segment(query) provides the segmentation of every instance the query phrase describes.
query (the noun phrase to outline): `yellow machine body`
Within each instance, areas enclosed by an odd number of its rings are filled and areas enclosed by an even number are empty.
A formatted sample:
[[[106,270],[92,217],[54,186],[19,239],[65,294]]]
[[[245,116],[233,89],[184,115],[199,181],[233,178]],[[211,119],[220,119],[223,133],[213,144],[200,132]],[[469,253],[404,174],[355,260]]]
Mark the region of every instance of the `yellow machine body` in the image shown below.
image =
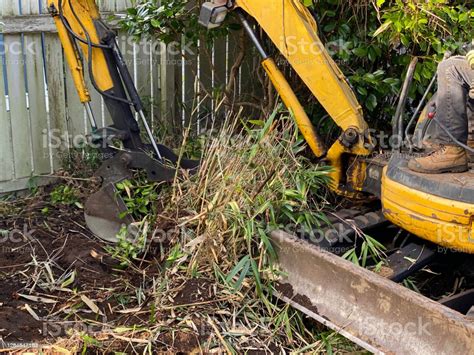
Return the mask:
[[[340,139],[327,151],[326,160],[333,168],[331,188],[342,195],[350,197],[360,196],[357,192],[363,192],[367,178],[367,159],[361,159],[371,154],[370,146],[371,140],[367,133],[368,127],[363,117],[362,110],[346,79],[317,36],[317,25],[312,15],[299,0],[264,1],[237,0],[234,5],[242,9],[254,18],[343,132],[354,131],[358,134],[358,141],[349,147]],[[398,164],[394,159],[378,178],[381,184],[381,198],[385,216],[393,223],[421,238],[425,239],[444,247],[474,254],[474,203],[463,202],[438,196],[436,191],[425,192],[390,179],[387,174],[390,164]],[[304,110],[283,75],[272,61],[265,59],[262,64],[286,104],[294,114],[295,120],[316,156],[321,157],[324,150],[322,142]],[[354,159],[343,159],[352,156]],[[349,167],[347,161],[351,162]]]
[[[382,182],[382,200],[385,216],[392,222],[417,236],[446,248],[454,249],[462,252],[474,254],[474,237],[473,233],[474,223],[474,205],[451,200],[408,188],[401,184],[392,180],[384,174]]]
[[[64,15],[73,31],[84,38],[85,34],[81,24],[77,21],[76,16],[80,19],[83,25],[91,37],[92,42],[99,43],[99,37],[94,22],[100,19],[100,14],[97,6],[94,0],[62,0],[62,7]],[[58,13],[54,18],[60,40],[64,50],[64,54],[66,59],[81,102],[84,103],[92,101],[85,82],[84,68],[81,62],[79,53],[76,47],[73,39],[60,18]],[[113,83],[103,51],[99,48],[92,48],[93,73],[98,87],[103,91],[108,91],[113,87]],[[85,61],[89,55],[89,46],[81,42],[80,45]],[[48,6],[59,10],[60,0],[48,0]]]

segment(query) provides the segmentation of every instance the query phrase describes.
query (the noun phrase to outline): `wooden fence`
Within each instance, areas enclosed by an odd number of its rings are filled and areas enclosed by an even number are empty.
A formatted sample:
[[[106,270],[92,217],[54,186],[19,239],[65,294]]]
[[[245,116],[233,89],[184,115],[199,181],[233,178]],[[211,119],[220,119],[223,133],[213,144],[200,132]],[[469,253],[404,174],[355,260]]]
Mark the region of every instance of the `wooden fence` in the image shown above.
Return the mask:
[[[42,183],[42,177],[49,175],[61,167],[64,155],[73,144],[77,137],[88,134],[89,130],[84,109],[79,101],[51,18],[47,12],[46,0],[0,0],[0,57],[1,61],[0,80],[0,194],[25,189],[35,176],[35,183]],[[141,95],[146,103],[148,115],[155,129],[165,125],[178,126],[191,124],[196,133],[208,126],[209,120],[213,120],[216,103],[212,97],[201,92],[203,87],[208,87],[210,92],[224,85],[228,79],[230,64],[237,46],[229,44],[229,39],[220,41],[210,51],[188,50],[182,45],[167,47],[159,43],[135,43],[124,34],[120,34],[120,45]],[[120,13],[132,4],[126,0],[97,1],[105,18],[108,13]],[[92,105],[103,126],[111,123],[100,94],[94,93]],[[243,85],[237,81],[237,88]]]

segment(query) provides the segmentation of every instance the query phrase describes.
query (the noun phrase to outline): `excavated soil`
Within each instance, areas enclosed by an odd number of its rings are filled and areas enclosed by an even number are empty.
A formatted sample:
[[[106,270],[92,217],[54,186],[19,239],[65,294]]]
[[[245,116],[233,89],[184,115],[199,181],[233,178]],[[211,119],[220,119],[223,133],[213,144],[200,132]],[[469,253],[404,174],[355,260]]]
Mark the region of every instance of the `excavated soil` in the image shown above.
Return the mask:
[[[166,320],[171,312],[153,309],[149,299],[138,309],[134,296],[137,289],[149,287],[153,278],[160,274],[160,257],[152,255],[135,267],[124,269],[104,251],[104,243],[96,239],[86,228],[81,205],[51,205],[48,190],[30,198],[0,202],[0,353],[9,349],[33,349],[55,343],[59,339],[67,339],[73,330],[83,330],[92,336],[106,332],[108,328],[130,326],[153,327],[159,319]],[[162,332],[157,341],[158,349],[175,353],[195,351],[210,331],[204,326],[197,326],[198,332]],[[181,282],[173,302],[177,305],[191,304],[211,300],[214,294],[209,282],[198,279]],[[101,339],[108,350],[127,350],[129,343],[106,337]],[[83,294],[99,308],[94,313],[89,306],[80,300]]]

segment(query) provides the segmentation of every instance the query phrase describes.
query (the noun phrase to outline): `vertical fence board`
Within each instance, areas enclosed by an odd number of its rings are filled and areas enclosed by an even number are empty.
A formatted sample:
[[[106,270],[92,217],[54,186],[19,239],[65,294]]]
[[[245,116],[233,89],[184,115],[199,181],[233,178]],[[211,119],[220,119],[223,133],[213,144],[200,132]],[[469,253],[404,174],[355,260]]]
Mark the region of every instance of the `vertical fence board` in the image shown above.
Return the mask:
[[[239,33],[237,32],[231,32],[228,39],[229,43],[229,50],[228,54],[229,66],[229,74],[228,72],[229,78],[231,74],[231,70],[238,55],[240,50],[239,45],[240,40],[239,39]],[[234,101],[237,97],[239,93],[239,89],[241,84],[240,81],[240,77],[238,74],[235,79],[234,85],[232,89],[233,95],[233,97]]]
[[[81,102],[80,102],[78,93],[69,68],[67,68],[65,73],[66,77],[66,82],[65,86],[66,94],[67,115],[70,129],[73,135],[78,135],[87,134],[89,130],[89,122],[86,118],[84,108]],[[95,118],[100,122],[100,117]]]
[[[35,172],[35,164],[33,144],[33,138],[34,134],[32,128],[32,113],[30,105],[29,94],[27,64],[27,58],[30,50],[27,45],[27,37],[25,34],[21,34],[20,37],[21,42],[22,60],[22,65],[18,68],[23,71],[24,81],[24,93],[26,102],[26,106],[28,117],[28,121],[27,121],[29,130],[26,134],[28,138],[28,142],[30,161],[30,176],[33,176]],[[32,5],[31,0],[18,0],[18,4],[15,10],[14,16],[21,16],[25,14],[28,15],[30,14],[32,9],[31,6]]]
[[[44,64],[42,56],[42,43],[40,34],[34,34],[25,36],[25,47],[28,48],[26,59],[26,71],[28,80],[31,126],[34,169],[34,174],[45,174],[51,171],[48,145],[44,142],[47,142],[47,131],[48,125],[46,104],[44,95],[45,91],[44,72]]]
[[[31,125],[32,155],[35,175],[49,173],[51,169],[49,155],[49,150],[46,143],[48,122],[48,116],[45,98],[44,61],[43,62],[42,34],[27,34],[24,36],[25,46],[25,55],[26,75],[28,83],[29,110]],[[36,15],[41,12],[39,0],[21,0],[21,13],[24,15]]]
[[[7,78],[3,76],[6,74],[5,65],[6,60],[5,55],[4,35],[0,33],[0,56],[2,67],[0,71],[0,181],[5,181],[7,182],[14,179],[14,158],[12,149],[13,145],[11,127],[11,116],[9,111],[7,111],[7,101],[5,88]],[[0,0],[0,17],[7,14],[8,11],[7,6],[8,0]],[[0,187],[0,192],[3,192],[3,188]]]
[[[48,7],[47,0],[38,0],[40,8],[40,13],[41,13],[45,14],[48,13]]]
[[[203,44],[200,46],[199,57],[200,70],[199,77],[200,81],[198,101],[199,99],[199,111],[197,116],[198,122],[198,133],[200,133],[204,130],[210,128],[212,124],[213,114],[213,89],[214,71],[212,67],[213,49],[215,47],[209,47]]]
[[[115,6],[115,11],[119,12],[123,12],[128,8],[132,6],[132,2],[129,0],[116,0],[115,2],[116,8]]]
[[[150,43],[142,42],[138,43],[136,47],[136,69],[137,67],[136,78],[137,78],[136,83],[138,91],[144,103],[148,118],[149,118],[150,122],[152,121],[152,113],[153,99],[152,94],[153,90],[151,85],[155,83],[152,78],[153,73],[150,69],[151,56],[150,55],[151,47]]]
[[[14,170],[13,163],[12,145],[11,128],[10,115],[6,108],[4,78],[4,72],[2,67],[0,73],[0,181],[8,181],[12,179]],[[0,51],[3,53],[3,35],[0,35]],[[3,54],[1,55],[1,61],[3,67]],[[0,192],[3,190],[0,186]]]
[[[186,50],[187,46],[183,45],[183,49],[181,61],[182,71],[184,74],[184,79],[182,82],[183,87],[182,88],[182,108],[184,111],[184,125],[186,129],[189,125],[192,128],[190,132],[196,133],[197,126],[195,122],[191,122],[194,109],[196,108],[196,96],[198,81],[198,52],[191,52]]]
[[[160,113],[161,101],[161,84],[160,86],[161,75],[160,66],[161,56],[159,44],[155,42],[151,42],[149,45],[149,52],[150,50],[149,59],[150,85],[150,96],[151,100],[150,111],[150,116],[153,130],[155,130],[161,117]]]
[[[67,136],[69,133],[67,127],[67,117],[65,96],[64,69],[64,62],[61,44],[56,35],[52,34],[46,34],[45,39],[46,61],[45,65],[48,79],[48,88],[49,106],[51,122],[50,121],[51,134],[56,138],[61,135],[65,134]],[[54,139],[52,148],[53,170],[59,169],[65,153],[69,144],[68,139],[62,140],[62,144],[58,145],[57,139]]]
[[[15,167],[15,177],[18,179],[27,177],[31,175],[33,171],[31,160],[31,154],[32,152],[30,134],[31,130],[29,115],[27,108],[25,86],[25,77],[23,52],[21,47],[22,39],[21,35],[10,35],[5,37],[6,59],[6,67],[8,75],[8,87],[10,99],[12,135]]]
[[[171,87],[173,87],[175,94],[173,102],[176,112],[176,117],[180,128],[185,126],[186,122],[186,112],[184,107],[186,100],[186,93],[185,89],[186,85],[185,81],[186,79],[186,70],[185,61],[181,53],[181,52],[172,57],[175,61],[174,65],[168,62],[168,69],[174,71],[173,77],[174,81]],[[167,90],[166,95],[171,95]],[[167,50],[169,51],[169,45]]]
[[[216,41],[215,45],[214,54],[214,61],[213,65],[214,73],[214,88],[215,96],[214,109],[219,105],[222,100],[225,87],[227,83],[227,69],[228,64],[227,62],[228,58],[227,47],[227,38],[223,38]],[[214,118],[219,120],[223,116],[218,116]],[[224,110],[220,110],[219,112],[224,112]],[[220,113],[215,113],[218,115]]]
[[[178,57],[170,52],[165,44],[161,44],[160,67],[160,115],[161,119],[158,125],[172,127],[174,131],[178,131],[178,127],[181,127],[181,116],[180,116],[177,102],[180,98],[179,93],[180,82],[178,83],[177,77],[181,77],[180,73],[177,72],[178,65],[175,63]]]
[[[31,7],[33,5],[34,0],[19,0],[19,2],[21,10],[21,14],[24,15],[28,15],[32,14]]]
[[[129,40],[127,36],[121,35],[119,38],[119,43],[120,49],[122,53],[126,64],[129,70],[131,76],[134,81],[135,81],[136,75],[136,66],[135,68],[136,61],[134,45],[133,41]],[[138,119],[138,117],[136,114],[136,118]]]
[[[107,12],[111,12],[115,11],[116,7],[115,5],[115,1],[111,0],[99,0],[98,3],[98,4],[100,11]]]
[[[19,12],[19,4],[18,0],[1,0],[0,3],[0,9],[3,16],[12,16]]]
[[[31,129],[30,121],[26,103],[25,79],[25,72],[23,50],[23,35],[4,36],[5,56],[6,78],[8,82],[8,93],[10,97],[10,113],[12,137],[13,153],[14,175],[15,179],[29,177],[33,171],[31,155],[32,151],[30,135]],[[21,11],[19,1],[2,1],[1,6],[3,16],[10,16],[19,15]]]

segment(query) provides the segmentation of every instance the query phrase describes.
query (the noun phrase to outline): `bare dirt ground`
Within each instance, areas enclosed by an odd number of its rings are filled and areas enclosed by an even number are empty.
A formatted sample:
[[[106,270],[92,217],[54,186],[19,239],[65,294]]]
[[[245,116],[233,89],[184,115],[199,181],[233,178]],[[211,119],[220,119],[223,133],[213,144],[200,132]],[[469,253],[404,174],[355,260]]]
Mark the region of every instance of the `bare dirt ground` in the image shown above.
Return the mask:
[[[109,246],[92,235],[85,225],[82,206],[86,198],[97,187],[86,181],[72,183],[79,197],[75,204],[55,203],[51,199],[53,187],[40,189],[29,197],[0,200],[0,353],[88,354],[103,353],[141,354],[145,352],[177,354],[200,353],[239,353],[262,354],[281,353],[295,345],[295,339],[285,339],[285,322],[277,325],[272,318],[262,319],[257,311],[252,312],[256,304],[243,293],[233,293],[215,281],[199,275],[189,276],[168,260],[173,246],[165,244],[151,245],[146,255],[126,267],[112,257]],[[345,340],[308,320],[310,328],[327,335],[344,353],[356,349]],[[326,344],[322,342],[314,345],[315,349],[325,350]],[[166,228],[166,221],[160,221],[161,227]],[[288,314],[298,315],[290,310]],[[230,348],[230,339],[234,348]]]
[[[163,330],[154,341],[154,349],[172,352],[193,352],[209,335],[211,329],[198,319],[186,319],[187,325],[178,327],[184,330],[173,330],[173,322],[180,323],[182,319],[172,320],[173,307],[198,303],[211,303],[215,294],[211,285],[204,280],[197,280],[169,285],[169,307],[157,309],[148,290],[155,289],[162,262],[159,254],[142,261],[140,265],[122,270],[119,264],[104,252],[104,244],[95,239],[85,226],[83,211],[76,205],[52,205],[48,200],[49,189],[32,197],[0,203],[0,231],[2,231],[0,249],[0,347],[3,351],[25,348],[66,349],[72,352],[79,350],[84,346],[88,348],[100,347],[101,351],[132,351],[146,346],[149,342],[147,330],[161,326]],[[141,330],[134,333],[134,327]]]

